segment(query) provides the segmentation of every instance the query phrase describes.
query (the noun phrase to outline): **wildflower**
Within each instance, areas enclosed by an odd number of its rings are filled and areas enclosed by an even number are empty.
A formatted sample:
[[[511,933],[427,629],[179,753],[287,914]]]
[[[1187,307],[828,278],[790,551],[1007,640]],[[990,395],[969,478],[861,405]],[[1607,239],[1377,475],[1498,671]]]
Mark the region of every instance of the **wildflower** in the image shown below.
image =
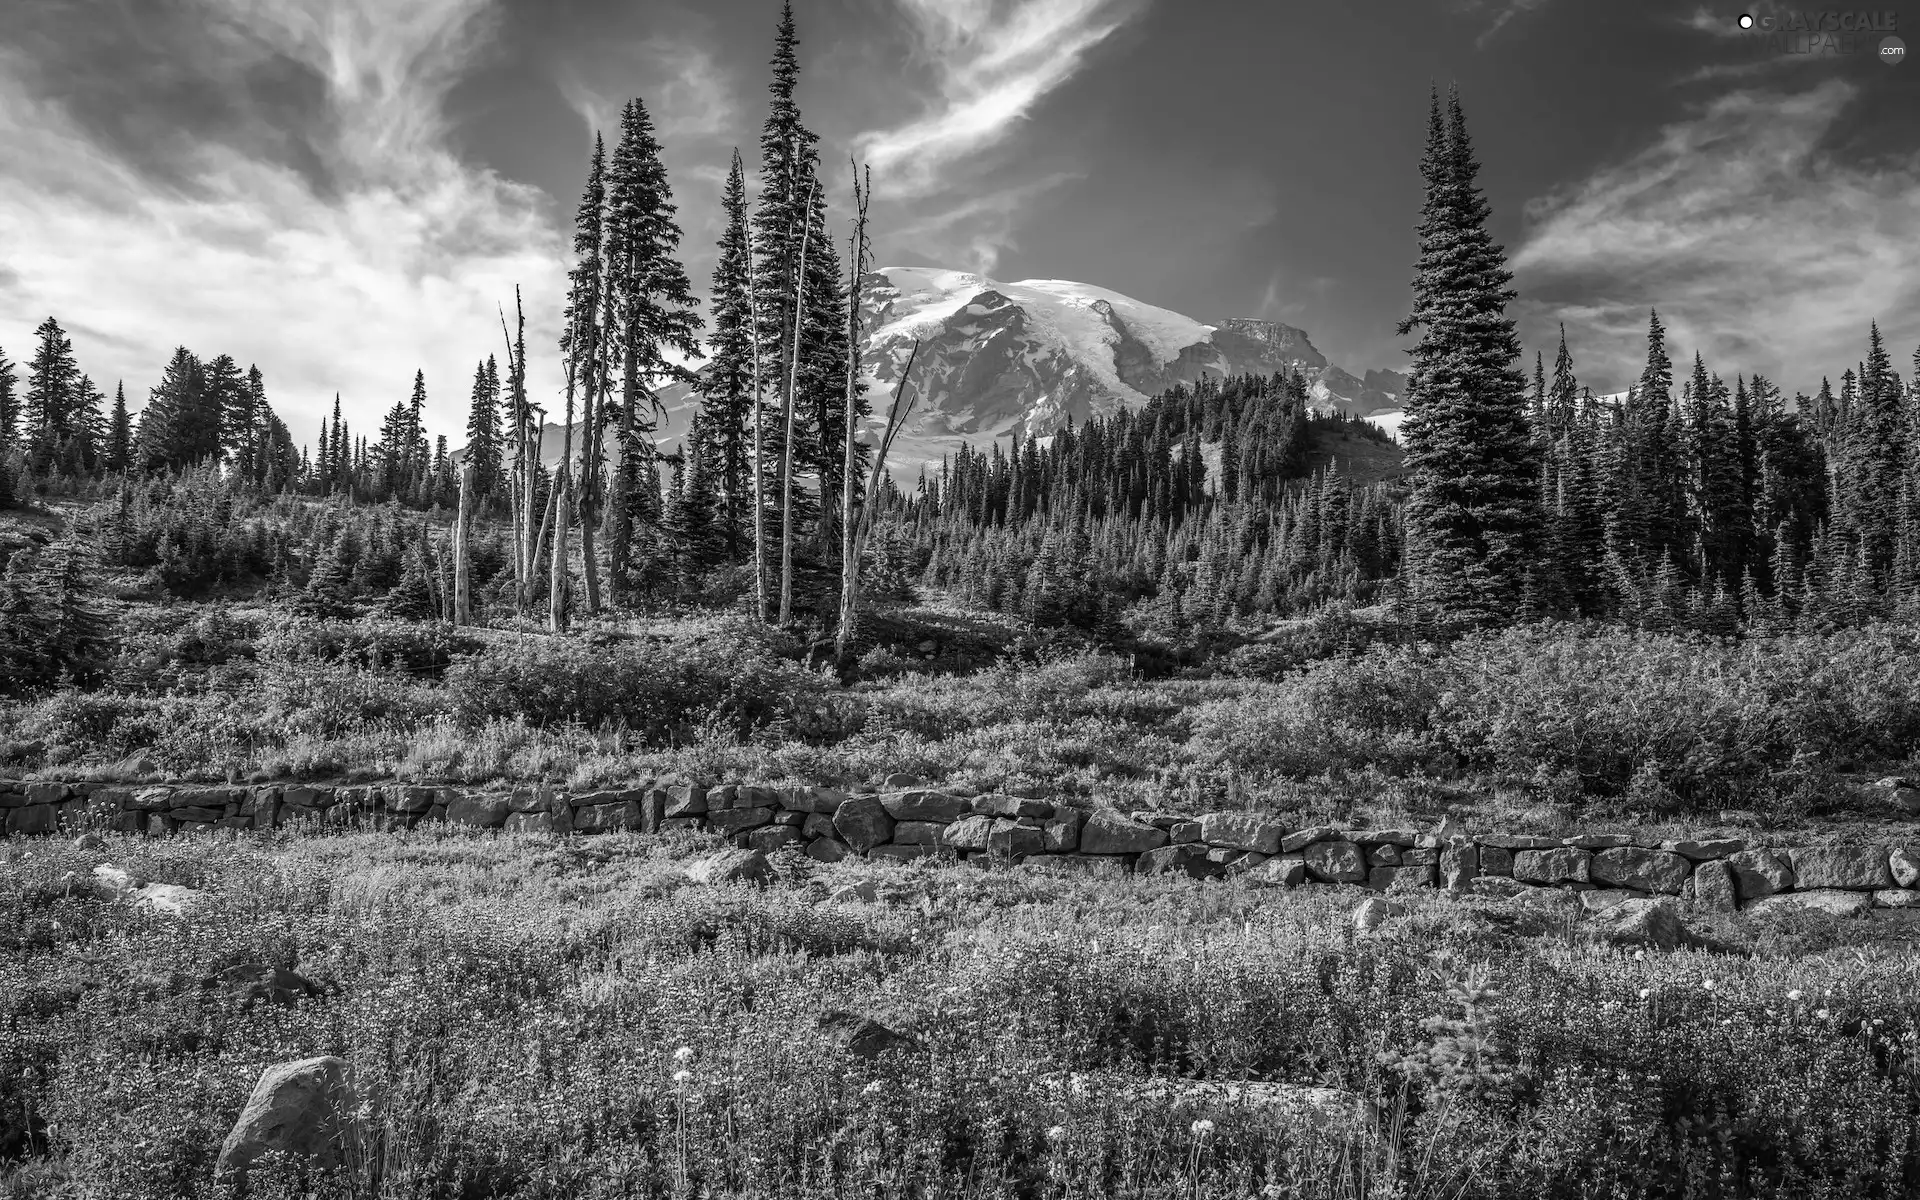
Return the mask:
[[[867,1083],[862,1090],[863,1095],[871,1096],[879,1093],[882,1089],[882,1083],[878,1080],[874,1080]]]
[[[1824,1021],[1829,1019],[1830,1014],[1828,1009],[1822,1008],[1815,1013],[1816,1018]]]
[[[1215,1126],[1211,1120],[1201,1119],[1192,1123],[1191,1132],[1197,1138],[1204,1138],[1214,1132]]]
[[[683,1066],[691,1061],[695,1056],[695,1052],[691,1047],[683,1045],[674,1052],[674,1059]]]
[[[684,1085],[692,1079],[691,1073],[685,1069],[675,1072],[672,1079],[678,1084]]]
[[[1057,1142],[1064,1139],[1066,1132],[1063,1126],[1057,1125],[1048,1128],[1045,1132],[1045,1138],[1051,1142]]]
[[[1646,988],[1641,988],[1638,993],[1639,998],[1643,1000],[1648,998],[1650,995],[1650,989]]]
[[[1786,994],[1789,1001],[1798,1002],[1802,997],[1803,993],[1798,989],[1793,989]]]
[[[1703,981],[1702,985],[1705,990],[1713,990],[1715,983],[1713,979],[1707,979]]]
[[[1645,951],[1642,949],[1636,949],[1633,954],[1634,961],[1644,961],[1645,957]]]

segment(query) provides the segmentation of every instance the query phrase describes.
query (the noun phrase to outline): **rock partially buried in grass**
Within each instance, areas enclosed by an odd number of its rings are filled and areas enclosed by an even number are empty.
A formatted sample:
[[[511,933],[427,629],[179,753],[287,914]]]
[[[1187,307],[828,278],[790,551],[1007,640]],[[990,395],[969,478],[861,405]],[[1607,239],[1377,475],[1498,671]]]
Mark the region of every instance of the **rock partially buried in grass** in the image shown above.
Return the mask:
[[[1361,902],[1353,911],[1351,917],[1356,933],[1363,935],[1373,933],[1393,917],[1405,916],[1408,911],[1406,905],[1376,897],[1371,897]]]
[[[353,1167],[360,1151],[360,1132],[355,1112],[358,1102],[345,1061],[337,1057],[321,1056],[266,1067],[220,1151],[216,1166],[216,1180],[244,1185],[248,1170],[261,1155],[273,1150],[309,1160],[309,1165],[321,1169]]]
[[[830,902],[840,903],[877,902],[879,895],[877,886],[872,880],[864,880],[843,886],[830,893],[828,898]]]
[[[687,870],[687,878],[696,884],[717,885],[741,883],[765,883],[773,877],[772,865],[762,851],[735,848],[718,852],[691,865]]]
[[[1664,898],[1636,898],[1623,900],[1593,915],[1588,922],[1588,934],[1617,947],[1646,947],[1664,951],[1675,950],[1687,940],[1687,934],[1674,902]]]
[[[892,1030],[870,1018],[844,1011],[834,1011],[823,1016],[816,1024],[822,1043],[843,1054],[870,1061],[888,1050],[913,1046],[913,1039]]]
[[[1783,893],[1764,898],[1748,906],[1744,911],[1756,916],[1775,915],[1785,911],[1806,910],[1825,912],[1837,917],[1863,917],[1868,915],[1873,906],[1873,893],[1832,889],[1816,889]]]
[[[317,995],[320,991],[310,980],[294,971],[262,963],[245,963],[231,967],[204,981],[202,988],[225,991],[248,1009],[260,1002],[281,1005],[292,1005],[300,999]]]
[[[163,915],[181,917],[187,916],[205,900],[206,894],[199,890],[175,884],[154,883],[138,889],[131,895],[134,909]]]

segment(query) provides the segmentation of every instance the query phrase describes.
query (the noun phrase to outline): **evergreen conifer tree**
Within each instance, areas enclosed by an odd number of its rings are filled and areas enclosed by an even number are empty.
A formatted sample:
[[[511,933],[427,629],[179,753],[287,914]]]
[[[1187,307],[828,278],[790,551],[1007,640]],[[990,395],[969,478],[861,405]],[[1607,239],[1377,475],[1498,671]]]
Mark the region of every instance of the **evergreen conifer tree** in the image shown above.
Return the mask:
[[[1521,601],[1540,524],[1534,451],[1526,418],[1525,379],[1513,366],[1520,348],[1505,306],[1513,297],[1503,251],[1485,230],[1489,208],[1474,181],[1477,171],[1456,90],[1443,120],[1437,92],[1433,98],[1422,174],[1426,184],[1413,310],[1400,331],[1421,330],[1408,385],[1407,416],[1402,428],[1411,493],[1406,505],[1407,557],[1416,604],[1431,605],[1449,620],[1478,625],[1506,619]]]
[[[16,445],[19,437],[20,411],[15,364],[8,359],[4,352],[0,350],[0,458]]]
[[[719,458],[719,480],[723,509],[722,525],[729,560],[740,560],[750,493],[750,435],[753,407],[760,399],[752,394],[756,348],[752,321],[753,299],[750,293],[748,206],[742,160],[736,149],[722,200],[726,219],[713,278],[713,331],[709,342],[710,360],[703,384],[705,406]]]
[[[658,508],[658,492],[647,498],[644,479],[656,454],[654,439],[661,413],[654,389],[663,381],[696,382],[694,374],[671,356],[702,358],[698,335],[702,323],[688,278],[678,256],[681,236],[675,205],[651,117],[637,97],[623,107],[621,135],[607,176],[606,271],[612,342],[622,378],[618,418],[619,457],[607,517],[610,578],[616,590],[631,587],[633,531],[647,509]]]

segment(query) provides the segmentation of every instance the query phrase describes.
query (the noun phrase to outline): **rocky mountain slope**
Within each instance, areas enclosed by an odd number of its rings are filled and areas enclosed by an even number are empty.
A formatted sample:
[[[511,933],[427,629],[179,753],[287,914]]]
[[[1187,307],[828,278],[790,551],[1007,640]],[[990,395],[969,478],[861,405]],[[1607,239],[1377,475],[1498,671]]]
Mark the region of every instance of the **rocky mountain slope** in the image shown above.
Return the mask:
[[[906,472],[937,461],[964,442],[983,447],[988,441],[1051,435],[1065,424],[1139,405],[1174,384],[1192,384],[1203,377],[1300,370],[1310,377],[1313,407],[1372,418],[1395,428],[1406,379],[1395,371],[1369,370],[1359,377],[1328,361],[1301,329],[1277,322],[1235,317],[1213,325],[1091,285],[1054,279],[1003,283],[976,274],[928,268],[887,268],[866,276],[862,289],[869,321],[863,360],[875,411],[868,440],[877,440],[884,412],[917,338],[920,346],[909,387],[919,396],[913,414],[896,443],[893,464]],[[697,400],[678,387],[663,395],[669,414],[662,444],[674,448]],[[543,458],[558,462],[562,429],[550,425],[543,436]]]

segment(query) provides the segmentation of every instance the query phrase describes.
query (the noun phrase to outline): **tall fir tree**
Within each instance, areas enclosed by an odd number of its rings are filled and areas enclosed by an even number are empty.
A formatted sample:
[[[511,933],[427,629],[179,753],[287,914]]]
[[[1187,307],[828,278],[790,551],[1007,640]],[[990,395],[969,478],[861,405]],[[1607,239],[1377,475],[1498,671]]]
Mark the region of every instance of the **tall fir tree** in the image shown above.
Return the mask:
[[[664,382],[694,383],[697,377],[679,360],[703,356],[698,336],[702,323],[679,252],[681,236],[676,207],[651,119],[642,101],[635,97],[623,108],[621,133],[608,176],[606,270],[613,349],[620,367],[621,391],[618,413],[619,458],[605,515],[608,537],[610,580],[618,593],[632,591],[634,527],[659,505],[656,497],[643,496],[661,414],[655,389]]]
[[[185,347],[177,347],[164,372],[161,383],[152,389],[135,427],[133,456],[135,468],[142,471],[177,469],[192,464],[188,455],[193,445],[196,423],[205,406],[205,380],[201,364]]]
[[[252,433],[251,390],[245,375],[231,356],[222,353],[204,365],[205,390],[200,411],[196,412],[189,428],[180,430],[183,440],[181,450],[188,462],[226,459],[230,461],[239,454]]]
[[[500,396],[496,361],[491,356],[477,365],[470,403],[466,429],[467,441],[462,462],[474,468],[474,492],[481,498],[502,494],[504,485],[503,454],[500,430]]]
[[[1541,522],[1536,486],[1537,461],[1528,425],[1524,375],[1513,366],[1521,350],[1505,305],[1514,297],[1503,250],[1485,229],[1490,209],[1475,182],[1477,170],[1456,89],[1450,94],[1444,121],[1437,91],[1432,98],[1427,147],[1421,170],[1426,187],[1412,312],[1400,332],[1420,331],[1408,384],[1407,416],[1402,427],[1411,492],[1406,505],[1407,552],[1414,602],[1450,622],[1485,624],[1511,619],[1529,588],[1530,567]]]
[[[36,330],[37,345],[29,364],[23,408],[24,426],[19,435],[27,450],[30,465],[38,471],[52,468],[64,443],[76,435],[82,401],[79,370],[68,336],[53,317],[48,317]]]
[[[121,473],[129,470],[132,462],[132,428],[124,390],[124,382],[117,385],[104,457],[104,467],[108,472]]]
[[[4,351],[0,351],[0,457],[4,455],[17,444],[21,414],[17,389],[18,383],[16,365],[8,359]]]
[[[713,332],[709,342],[710,361],[703,382],[704,409],[717,451],[723,535],[729,560],[741,560],[750,497],[752,415],[759,398],[753,395],[755,342],[752,323],[753,299],[749,291],[751,246],[743,162],[736,148],[723,196],[724,225],[712,285]]]

